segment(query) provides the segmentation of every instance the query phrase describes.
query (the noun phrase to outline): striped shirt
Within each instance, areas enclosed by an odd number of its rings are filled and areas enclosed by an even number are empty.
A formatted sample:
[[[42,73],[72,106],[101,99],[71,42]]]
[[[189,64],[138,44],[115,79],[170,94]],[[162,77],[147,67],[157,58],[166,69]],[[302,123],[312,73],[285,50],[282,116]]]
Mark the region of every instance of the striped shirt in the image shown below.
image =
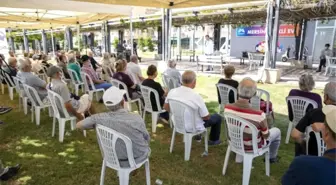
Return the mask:
[[[261,148],[264,144],[269,134],[269,130],[268,128],[266,116],[264,112],[262,111],[253,109],[249,103],[243,102],[239,100],[238,99],[236,103],[226,105],[224,111],[226,113],[230,113],[246,120],[255,125],[259,132],[257,138],[258,144],[258,148]],[[244,130],[243,141],[244,139],[244,148],[249,151],[253,150],[252,139],[252,134],[250,128],[246,127]]]
[[[88,74],[93,81],[99,80],[99,79],[96,73],[92,67],[91,68],[91,64],[87,63],[85,64],[83,64],[82,69],[82,71]]]

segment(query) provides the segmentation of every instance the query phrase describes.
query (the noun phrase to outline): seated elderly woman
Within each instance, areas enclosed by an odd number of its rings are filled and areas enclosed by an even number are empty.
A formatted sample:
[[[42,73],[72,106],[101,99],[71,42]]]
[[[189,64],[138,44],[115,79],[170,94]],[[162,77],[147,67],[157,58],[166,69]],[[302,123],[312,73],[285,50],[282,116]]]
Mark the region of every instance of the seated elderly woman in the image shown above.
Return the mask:
[[[139,86],[135,84],[134,83],[129,75],[125,73],[125,72],[127,68],[127,61],[125,60],[119,60],[116,64],[116,72],[113,76],[113,78],[118,80],[122,82],[127,86],[130,97],[132,99],[142,98],[142,95],[141,95]]]
[[[293,89],[290,91],[288,96],[297,96],[310,99],[316,102],[318,106],[318,108],[322,108],[322,99],[320,95],[316,93],[311,92],[313,89],[315,85],[315,82],[312,76],[313,75],[305,74],[304,74],[300,77],[299,82],[299,88],[301,89]],[[293,115],[292,108],[289,102],[288,105],[288,110],[289,120],[292,121],[293,119]],[[312,105],[309,105],[308,110],[310,110],[313,108]]]
[[[13,57],[9,57],[8,60],[8,65],[3,68],[4,71],[12,77],[12,76],[16,76],[18,71],[17,68],[17,59]]]
[[[103,78],[105,81],[109,81],[115,71],[114,67],[115,59],[116,58],[112,58],[110,54],[106,52],[103,55],[103,57],[101,61],[101,63],[103,71],[102,70],[103,74]]]
[[[218,82],[218,84],[222,84],[230,86],[234,88],[235,89],[237,89],[239,84],[238,81],[232,79],[232,77],[235,72],[235,70],[234,66],[230,65],[229,65],[224,68],[224,72],[225,78],[221,78]],[[234,92],[230,91],[229,94],[229,103],[234,103],[236,101],[234,97]],[[220,100],[219,90],[217,89],[218,97],[218,101],[220,105],[221,103],[221,98]]]
[[[182,76],[180,72],[176,69],[176,65],[177,65],[176,61],[175,61],[171,59],[171,60],[168,61],[168,67],[163,73],[163,74],[168,76],[176,80],[180,86],[182,83]]]

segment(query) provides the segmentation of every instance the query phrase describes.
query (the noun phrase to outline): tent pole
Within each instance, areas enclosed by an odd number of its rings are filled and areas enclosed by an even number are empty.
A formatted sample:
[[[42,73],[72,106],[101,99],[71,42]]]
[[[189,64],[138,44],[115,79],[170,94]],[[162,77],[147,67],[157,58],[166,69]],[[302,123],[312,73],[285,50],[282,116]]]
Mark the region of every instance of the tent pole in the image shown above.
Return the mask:
[[[51,34],[52,46],[53,56],[55,57],[54,43],[53,30],[52,28],[51,30]]]
[[[78,48],[79,53],[81,49],[80,46],[80,26],[78,23],[77,28],[77,38]]]
[[[272,42],[272,59],[271,68],[274,69],[276,68],[277,52],[278,32],[279,34],[279,18],[280,4],[280,0],[276,0],[275,9],[275,13],[274,11],[275,16],[274,21],[273,35]]]
[[[130,17],[130,39],[131,45],[130,43],[131,47],[131,54],[132,56],[134,52],[133,43],[133,28],[132,21],[133,11],[133,7],[131,8]]]

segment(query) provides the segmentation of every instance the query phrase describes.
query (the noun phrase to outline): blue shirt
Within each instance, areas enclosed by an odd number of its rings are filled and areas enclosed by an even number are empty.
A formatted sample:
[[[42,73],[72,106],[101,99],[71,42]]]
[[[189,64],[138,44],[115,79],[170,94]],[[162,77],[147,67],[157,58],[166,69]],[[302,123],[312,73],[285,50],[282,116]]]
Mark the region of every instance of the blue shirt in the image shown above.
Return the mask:
[[[325,157],[309,156],[297,156],[293,161],[290,166],[288,170],[282,178],[282,185],[336,185],[336,161]],[[323,155],[336,156],[336,149],[331,149],[326,151]]]

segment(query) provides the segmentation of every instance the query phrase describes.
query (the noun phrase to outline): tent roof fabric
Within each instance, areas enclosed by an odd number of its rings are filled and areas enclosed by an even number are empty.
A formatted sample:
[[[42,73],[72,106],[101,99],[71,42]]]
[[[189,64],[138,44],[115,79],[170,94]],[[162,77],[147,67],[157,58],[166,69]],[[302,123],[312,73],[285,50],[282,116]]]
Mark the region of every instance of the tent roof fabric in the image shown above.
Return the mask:
[[[170,8],[182,8],[195,7],[204,6],[215,5],[233,3],[242,2],[261,1],[259,0],[73,0],[71,1],[86,2],[99,3],[110,4],[121,5],[140,6],[151,7]]]

